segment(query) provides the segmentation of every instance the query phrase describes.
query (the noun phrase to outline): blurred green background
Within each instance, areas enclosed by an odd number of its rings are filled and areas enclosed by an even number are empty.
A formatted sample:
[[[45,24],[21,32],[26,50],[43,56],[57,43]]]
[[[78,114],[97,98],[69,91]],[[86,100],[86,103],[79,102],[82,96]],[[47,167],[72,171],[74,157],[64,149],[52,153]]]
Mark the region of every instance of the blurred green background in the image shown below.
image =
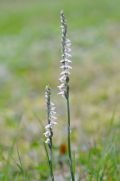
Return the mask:
[[[83,145],[100,137],[106,133],[106,128],[111,122],[111,117],[115,111],[114,124],[117,124],[119,119],[120,101],[120,13],[120,0],[113,0],[57,0],[0,0],[0,125],[1,147],[0,166],[3,170],[3,164],[7,157],[9,148],[13,142],[14,138],[18,138],[18,144],[21,152],[27,154],[23,160],[31,165],[34,158],[34,164],[37,164],[39,152],[39,138],[41,131],[39,124],[38,118],[45,124],[45,114],[44,91],[45,86],[49,84],[53,90],[53,99],[56,104],[61,129],[64,132],[62,119],[65,119],[64,102],[57,94],[58,90],[60,69],[59,70],[61,55],[61,46],[60,41],[61,37],[60,20],[60,12],[63,8],[67,21],[69,38],[72,42],[72,65],[73,69],[71,75],[71,105],[72,127],[76,134],[73,135],[76,145]],[[58,125],[58,144],[63,138]],[[36,149],[38,152],[36,155]]]

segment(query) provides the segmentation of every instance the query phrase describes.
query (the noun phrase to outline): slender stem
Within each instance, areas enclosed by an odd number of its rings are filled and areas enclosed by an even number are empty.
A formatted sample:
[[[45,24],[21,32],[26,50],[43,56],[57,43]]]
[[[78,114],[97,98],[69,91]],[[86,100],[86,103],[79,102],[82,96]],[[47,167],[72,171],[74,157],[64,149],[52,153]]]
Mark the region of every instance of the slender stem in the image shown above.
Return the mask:
[[[50,131],[51,133],[50,142],[48,146],[49,146],[49,164],[50,168],[51,180],[54,181],[53,167],[53,157],[52,144],[52,139],[53,133],[51,128]],[[50,124],[50,95],[49,95],[47,104],[48,112],[48,124]]]
[[[71,138],[70,133],[71,135],[71,132],[70,128],[71,130],[70,117],[70,111],[69,96],[69,86],[67,86],[67,94],[66,98],[67,104],[67,109],[68,123],[68,153],[69,159],[70,169],[72,181],[75,181],[73,169],[72,157],[71,152]]]
[[[47,148],[46,143],[43,142],[46,154],[47,158],[47,160],[50,168],[49,156],[49,154]]]
[[[50,156],[49,160],[50,168],[51,176],[51,180],[54,181],[53,167],[53,162],[52,164],[53,157],[52,144],[52,137],[50,140],[50,147],[49,145],[50,151]]]

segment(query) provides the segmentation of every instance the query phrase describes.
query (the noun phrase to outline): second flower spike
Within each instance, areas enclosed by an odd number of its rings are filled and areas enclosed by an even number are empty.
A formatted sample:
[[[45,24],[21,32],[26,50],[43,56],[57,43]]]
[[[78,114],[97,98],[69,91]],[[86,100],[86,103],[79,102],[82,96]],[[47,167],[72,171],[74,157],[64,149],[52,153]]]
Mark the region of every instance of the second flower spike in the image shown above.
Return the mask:
[[[48,118],[47,116],[48,122],[49,123],[45,126],[45,130],[46,130],[44,134],[46,138],[45,144],[46,142],[49,146],[51,143],[50,139],[51,141],[53,134],[53,129],[54,125],[55,125],[57,124],[56,119],[57,121],[56,113],[55,109],[56,109],[54,104],[55,103],[51,102],[51,89],[47,86],[46,85],[45,93],[45,97],[47,108],[47,112]]]

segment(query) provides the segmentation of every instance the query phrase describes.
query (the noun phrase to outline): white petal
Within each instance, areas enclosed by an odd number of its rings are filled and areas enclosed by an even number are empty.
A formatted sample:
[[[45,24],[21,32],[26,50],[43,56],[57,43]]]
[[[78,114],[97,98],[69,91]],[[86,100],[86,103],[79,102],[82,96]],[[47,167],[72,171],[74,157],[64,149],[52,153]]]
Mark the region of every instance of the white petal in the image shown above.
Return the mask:
[[[59,86],[57,87],[60,89],[61,89],[65,87],[65,85],[63,83]]]
[[[50,124],[49,124],[45,126],[45,129],[49,129],[50,128]]]
[[[51,111],[54,111],[56,108],[55,107],[51,107]]]
[[[62,63],[66,61],[63,59],[59,61]]]
[[[72,69],[72,67],[68,65],[66,65],[67,70],[68,69]]]
[[[63,65],[61,66],[59,67],[63,69],[65,68],[65,65]]]
[[[68,65],[63,65],[59,68],[69,69],[72,69],[72,67],[67,64]]]
[[[53,126],[57,124],[57,122],[53,121],[51,123]]]
[[[72,52],[71,51],[71,48],[67,48],[69,47],[65,48],[65,52],[68,53]]]
[[[72,61],[66,58],[65,59],[65,63],[68,62],[66,63],[71,63]]]
[[[49,138],[51,135],[50,131],[47,131],[44,133],[45,137]]]
[[[57,94],[61,95],[64,95],[64,91],[60,92]]]
[[[62,25],[59,27],[64,28],[64,26]],[[61,20],[61,23],[63,23],[63,20]]]
[[[45,143],[48,144],[50,143],[50,139],[48,137],[47,140],[46,139]]]
[[[51,111],[50,113],[51,115],[55,115],[57,113],[55,111]]]
[[[65,70],[61,72],[61,75],[66,74],[70,74],[69,70]]]
[[[71,54],[70,54],[66,52],[65,53],[66,58],[71,58],[72,57]]]
[[[51,119],[56,120],[57,118],[58,117],[52,116],[51,115]]]
[[[46,93],[45,96],[46,100],[48,97],[48,95]]]
[[[70,43],[72,42],[68,39],[66,39],[66,43],[72,44]]]
[[[61,76],[59,80],[62,82],[64,82],[66,80],[66,76],[64,75],[62,76]]]

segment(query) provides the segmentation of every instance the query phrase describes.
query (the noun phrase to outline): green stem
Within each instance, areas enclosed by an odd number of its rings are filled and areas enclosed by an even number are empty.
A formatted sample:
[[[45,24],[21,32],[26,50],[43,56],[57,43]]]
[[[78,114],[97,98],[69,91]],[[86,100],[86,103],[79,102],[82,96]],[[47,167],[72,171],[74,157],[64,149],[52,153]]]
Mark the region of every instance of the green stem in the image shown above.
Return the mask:
[[[69,96],[69,87],[68,87],[66,100],[67,102],[67,109],[68,123],[68,153],[69,159],[70,169],[72,181],[75,181],[73,169],[72,157],[71,152],[71,138],[70,133],[71,135],[71,131],[70,128],[71,130],[70,117],[70,111]]]
[[[50,129],[51,135],[50,139],[50,143],[48,144],[49,148],[49,164],[51,177],[51,181],[54,181],[53,167],[53,156],[52,145],[53,147],[52,142],[52,138],[53,134],[52,129]],[[47,114],[48,118],[48,124],[50,124],[50,100],[51,102],[50,97],[50,92],[49,93],[49,94],[47,102],[47,107],[48,111],[47,113],[48,115]],[[49,90],[50,91],[50,88]]]
[[[50,167],[51,179],[53,181],[54,181],[53,167],[53,162],[52,164],[53,157],[52,144],[52,137],[50,140],[50,147],[49,145],[50,152],[49,163]]]

